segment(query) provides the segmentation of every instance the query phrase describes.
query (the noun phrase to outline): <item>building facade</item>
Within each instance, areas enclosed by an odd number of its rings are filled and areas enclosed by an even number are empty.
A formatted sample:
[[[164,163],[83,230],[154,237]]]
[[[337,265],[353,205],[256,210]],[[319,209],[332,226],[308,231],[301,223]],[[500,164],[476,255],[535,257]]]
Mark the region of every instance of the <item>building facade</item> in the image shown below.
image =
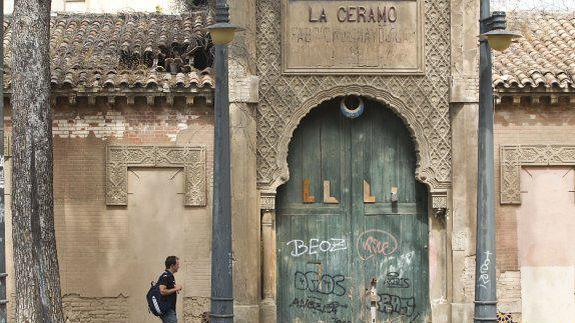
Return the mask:
[[[541,15],[524,13],[513,16],[512,28],[521,32],[525,37],[507,53],[496,57],[495,63],[494,84],[499,95],[495,113],[495,160],[497,195],[496,207],[497,221],[498,285],[499,306],[504,312],[513,313],[518,322],[534,322],[571,321],[575,318],[575,305],[572,293],[573,253],[567,245],[572,228],[571,217],[575,214],[574,143],[572,135],[575,131],[573,120],[575,102],[573,85],[575,18],[574,13],[560,13]]]
[[[378,1],[350,1],[230,0],[232,21],[245,28],[230,47],[230,104],[232,155],[232,199],[235,321],[240,322],[364,322],[371,318],[371,301],[376,302],[376,319],[397,322],[472,322],[474,299],[478,84],[478,1],[450,0]],[[213,132],[213,48],[203,28],[213,22],[207,10],[179,15],[135,14],[57,14],[52,19],[54,173],[56,229],[65,312],[69,322],[154,322],[142,299],[151,281],[157,279],[165,257],[174,253],[183,259],[182,271],[175,278],[185,286],[177,307],[184,322],[201,322],[203,313],[209,310]],[[510,314],[516,322],[552,322],[547,318],[575,319],[573,255],[567,246],[575,197],[574,142],[575,19],[572,14],[512,14],[510,27],[526,36],[505,53],[495,56],[494,85],[498,99],[495,110],[497,245],[497,275],[489,283],[497,284],[500,312]],[[6,130],[10,133],[10,70],[6,70]],[[9,188],[10,159],[8,138],[5,161]],[[4,26],[10,38],[10,20]]]

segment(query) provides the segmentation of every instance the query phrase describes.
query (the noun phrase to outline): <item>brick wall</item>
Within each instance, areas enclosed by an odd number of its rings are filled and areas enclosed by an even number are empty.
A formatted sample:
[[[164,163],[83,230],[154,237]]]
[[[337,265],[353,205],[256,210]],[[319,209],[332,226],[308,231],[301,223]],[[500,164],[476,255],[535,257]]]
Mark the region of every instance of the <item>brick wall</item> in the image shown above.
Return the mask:
[[[554,106],[542,105],[532,106],[527,104],[515,105],[505,102],[496,106],[495,119],[495,170],[496,200],[496,223],[498,286],[499,307],[502,312],[513,313],[514,320],[519,322],[521,317],[521,276],[518,258],[517,205],[500,205],[500,172],[499,149],[500,145],[541,144],[556,144],[575,145],[575,106],[566,102]]]
[[[128,322],[128,310],[127,297],[120,295],[116,297],[82,297],[77,294],[70,294],[64,296],[62,300],[65,316],[66,323],[101,323],[124,322]]]
[[[185,322],[190,323],[202,323],[206,322],[205,319],[205,312],[209,312],[210,308],[210,298],[206,297],[186,297],[184,300],[184,318]]]
[[[516,221],[515,216],[518,207],[511,205],[503,205],[499,203],[500,182],[499,145],[534,144],[566,144],[575,145],[575,106],[564,105],[560,106],[540,106],[534,107],[526,106],[500,105],[496,107],[495,120],[495,171],[497,227],[497,238],[498,268],[503,271],[512,270],[518,270]]]
[[[69,322],[129,322],[130,296],[143,299],[144,295],[130,295],[126,291],[134,272],[139,270],[131,261],[136,255],[130,254],[128,237],[130,232],[128,207],[108,207],[105,203],[105,174],[106,148],[107,144],[148,145],[201,145],[207,147],[208,204],[211,203],[211,181],[213,154],[213,110],[204,104],[198,103],[190,107],[181,102],[171,106],[162,103],[151,106],[138,103],[134,105],[99,103],[95,106],[58,104],[53,113],[55,222],[58,252],[65,311]],[[182,205],[180,210],[186,222],[180,224],[189,228],[187,234],[181,236],[181,243],[195,252],[181,256],[185,271],[176,278],[185,285],[185,303],[187,322],[196,322],[199,315],[208,309],[203,302],[197,301],[209,297],[210,247],[206,240],[210,238],[211,211],[209,207],[187,208]],[[5,122],[7,132],[11,132],[10,109],[8,105]],[[8,288],[12,296],[14,283],[12,274]],[[159,273],[163,268],[163,258],[154,270]],[[12,301],[10,306],[11,316],[14,310]],[[156,256],[166,258],[164,254]]]

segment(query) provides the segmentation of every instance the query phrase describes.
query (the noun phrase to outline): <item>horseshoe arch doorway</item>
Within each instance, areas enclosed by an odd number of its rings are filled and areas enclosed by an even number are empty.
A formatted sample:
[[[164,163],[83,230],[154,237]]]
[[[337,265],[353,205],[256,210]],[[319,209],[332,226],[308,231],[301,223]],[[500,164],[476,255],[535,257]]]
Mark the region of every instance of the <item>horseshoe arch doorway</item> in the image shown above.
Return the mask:
[[[430,315],[428,249],[429,236],[427,188],[415,179],[416,155],[411,137],[402,120],[383,104],[366,98],[358,99],[365,104],[362,112],[353,114],[341,108],[341,97],[324,102],[314,109],[303,119],[290,142],[288,160],[291,179],[277,190],[277,308],[278,322],[335,322],[344,323],[369,322],[371,317],[371,282],[375,281],[375,314],[378,322],[427,322]]]

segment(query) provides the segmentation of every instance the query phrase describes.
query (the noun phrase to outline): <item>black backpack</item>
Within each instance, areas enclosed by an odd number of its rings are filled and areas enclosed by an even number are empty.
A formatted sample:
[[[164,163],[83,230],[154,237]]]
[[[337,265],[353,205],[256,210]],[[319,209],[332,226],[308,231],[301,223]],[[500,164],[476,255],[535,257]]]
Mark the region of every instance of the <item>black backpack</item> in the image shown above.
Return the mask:
[[[148,304],[149,310],[153,315],[157,316],[161,316],[165,314],[169,309],[169,305],[165,298],[161,295],[158,283],[151,282],[151,286],[146,296],[146,299]],[[158,281],[159,283],[159,278]]]

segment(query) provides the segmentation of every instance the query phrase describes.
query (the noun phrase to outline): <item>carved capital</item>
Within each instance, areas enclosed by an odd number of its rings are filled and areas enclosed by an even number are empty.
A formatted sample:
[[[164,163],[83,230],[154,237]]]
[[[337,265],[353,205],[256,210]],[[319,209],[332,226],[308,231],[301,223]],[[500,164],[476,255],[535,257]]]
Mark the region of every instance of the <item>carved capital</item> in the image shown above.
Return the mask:
[[[275,193],[262,192],[260,195],[260,209],[263,211],[275,211],[275,203],[276,193],[274,192]]]
[[[204,147],[147,146],[108,146],[106,158],[106,205],[127,205],[128,200],[127,183],[127,173],[128,167],[180,167],[184,169],[185,178],[184,197],[184,204],[187,206],[204,206],[207,204],[206,179],[206,153]]]
[[[448,208],[448,201],[447,192],[432,192],[431,196],[432,198],[432,205],[433,213],[436,218],[445,218],[447,214]]]
[[[4,131],[4,143],[3,141],[4,147],[4,158],[10,158],[12,155],[12,146],[11,133],[7,131]]]

